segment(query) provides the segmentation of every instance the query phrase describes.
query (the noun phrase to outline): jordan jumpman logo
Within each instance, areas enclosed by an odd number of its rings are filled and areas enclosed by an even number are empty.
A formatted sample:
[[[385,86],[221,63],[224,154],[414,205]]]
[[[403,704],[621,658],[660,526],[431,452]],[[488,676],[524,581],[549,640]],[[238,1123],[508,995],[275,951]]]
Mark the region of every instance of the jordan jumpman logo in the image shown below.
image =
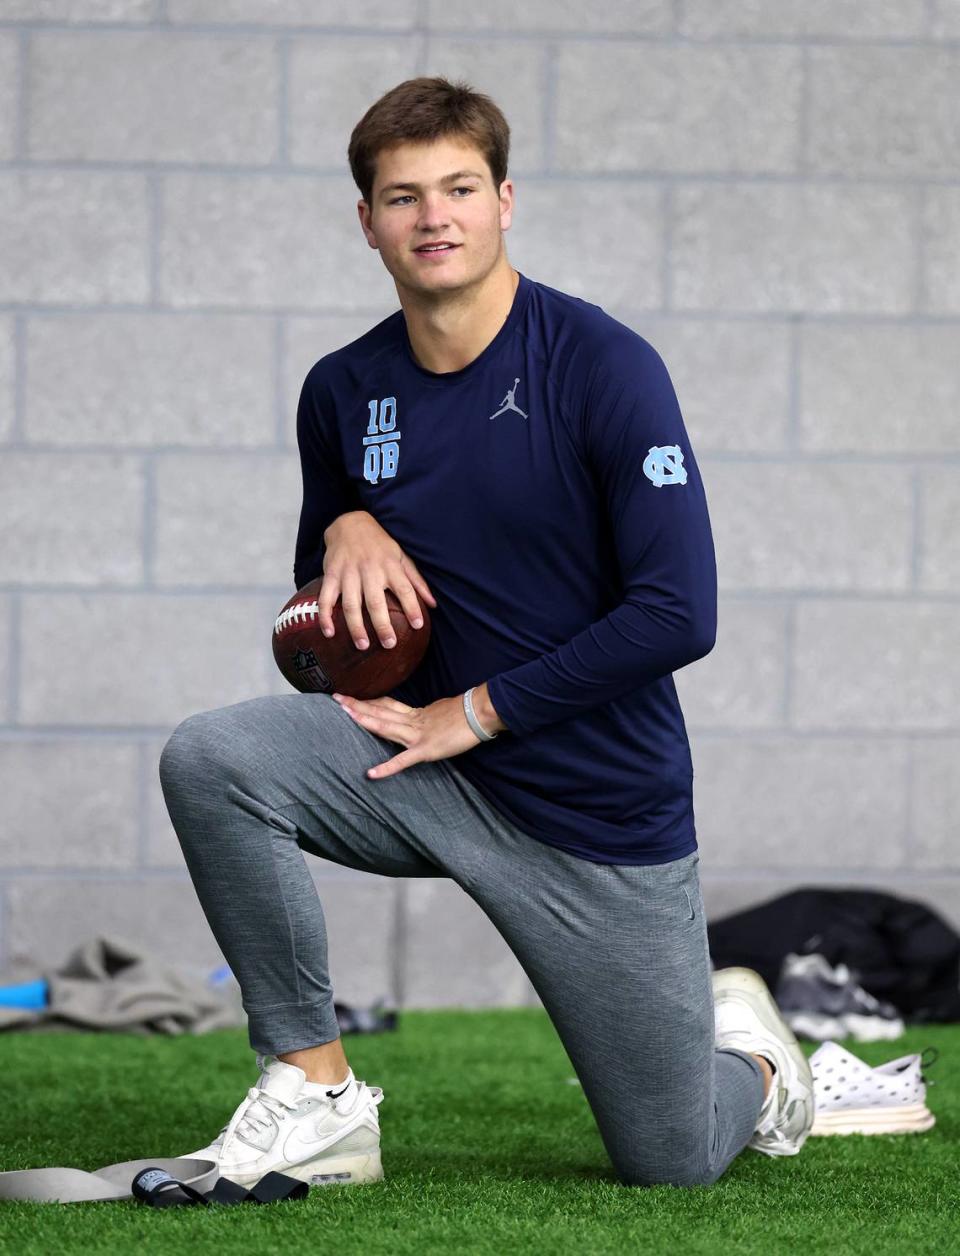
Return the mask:
[[[513,388],[508,389],[506,394],[501,404],[501,408],[489,417],[492,420],[508,410],[512,410],[518,413],[526,419],[528,416],[515,404],[515,394],[517,386],[519,383],[519,377],[515,377]]]

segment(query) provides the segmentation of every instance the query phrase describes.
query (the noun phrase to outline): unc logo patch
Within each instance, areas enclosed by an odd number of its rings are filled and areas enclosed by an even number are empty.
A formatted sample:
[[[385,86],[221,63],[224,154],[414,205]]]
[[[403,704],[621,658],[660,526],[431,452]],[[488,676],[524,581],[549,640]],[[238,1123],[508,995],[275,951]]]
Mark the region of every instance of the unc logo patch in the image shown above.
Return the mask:
[[[685,484],[688,478],[686,470],[683,466],[683,455],[678,445],[673,446],[651,447],[642,467],[645,476],[657,487],[673,484]]]

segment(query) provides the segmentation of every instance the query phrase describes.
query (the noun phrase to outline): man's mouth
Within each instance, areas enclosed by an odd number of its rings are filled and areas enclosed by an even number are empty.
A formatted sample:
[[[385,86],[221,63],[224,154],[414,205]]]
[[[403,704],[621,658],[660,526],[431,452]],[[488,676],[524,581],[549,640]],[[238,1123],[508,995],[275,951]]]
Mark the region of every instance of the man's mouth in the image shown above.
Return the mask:
[[[448,243],[439,243],[420,246],[414,251],[418,253],[435,253],[451,251],[461,246]]]

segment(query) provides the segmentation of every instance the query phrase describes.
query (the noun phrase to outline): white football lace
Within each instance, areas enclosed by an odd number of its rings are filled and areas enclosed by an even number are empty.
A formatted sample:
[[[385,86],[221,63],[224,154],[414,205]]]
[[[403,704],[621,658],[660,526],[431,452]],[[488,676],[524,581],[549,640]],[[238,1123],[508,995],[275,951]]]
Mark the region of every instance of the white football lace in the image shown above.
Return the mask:
[[[248,1090],[247,1097],[250,1105],[236,1127],[236,1132],[240,1134],[254,1132],[268,1128],[273,1124],[271,1117],[283,1118],[284,1109],[295,1110],[296,1105],[288,1104],[274,1096],[267,1094],[255,1086]],[[267,1115],[257,1109],[258,1105]]]

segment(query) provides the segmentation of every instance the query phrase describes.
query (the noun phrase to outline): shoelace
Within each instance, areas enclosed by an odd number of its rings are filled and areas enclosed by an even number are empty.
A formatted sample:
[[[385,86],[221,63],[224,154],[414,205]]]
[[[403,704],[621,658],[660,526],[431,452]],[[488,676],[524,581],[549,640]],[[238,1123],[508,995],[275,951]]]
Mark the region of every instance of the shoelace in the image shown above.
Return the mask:
[[[250,1105],[236,1126],[236,1132],[242,1134],[256,1133],[271,1126],[273,1118],[281,1119],[285,1109],[295,1110],[295,1105],[288,1104],[274,1096],[267,1094],[255,1086],[248,1089],[247,1098]],[[258,1105],[266,1112],[266,1117],[257,1110]]]

